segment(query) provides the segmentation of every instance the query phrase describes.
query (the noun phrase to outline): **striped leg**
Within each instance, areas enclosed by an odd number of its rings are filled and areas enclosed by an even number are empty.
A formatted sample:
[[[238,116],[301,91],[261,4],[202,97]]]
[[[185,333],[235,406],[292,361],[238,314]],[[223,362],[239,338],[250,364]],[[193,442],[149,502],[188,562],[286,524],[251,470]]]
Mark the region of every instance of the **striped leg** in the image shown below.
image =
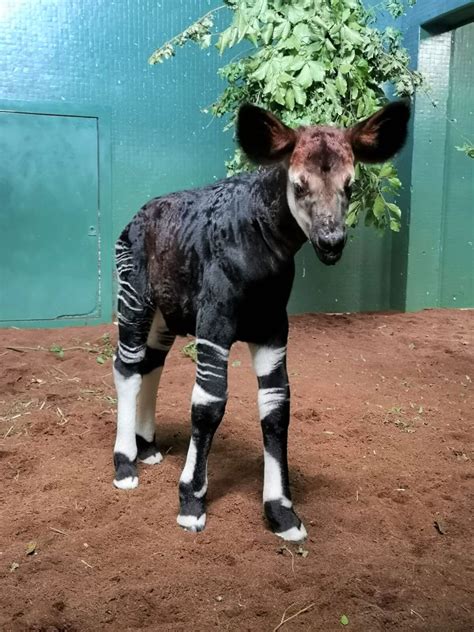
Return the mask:
[[[196,380],[192,395],[192,432],[185,465],[180,478],[179,489],[180,509],[177,521],[179,525],[191,531],[200,531],[204,528],[206,518],[205,501],[207,489],[207,460],[213,437],[224,414],[227,397],[227,366],[229,349],[221,346],[207,339],[197,338],[197,363]]]
[[[294,511],[291,498],[287,460],[287,445],[290,403],[290,395],[286,365],[286,347],[249,345],[259,386],[258,401],[264,444],[264,475],[263,498],[265,515],[273,532],[285,540],[301,542],[307,534],[303,524]]]
[[[117,394],[117,434],[114,448],[115,486],[122,489],[131,489],[138,485],[136,462],[137,458],[147,463],[158,463],[162,458],[155,441],[155,411],[157,387],[166,356],[174,338],[167,330],[160,312],[154,310],[145,297],[145,288],[146,274],[144,270],[140,270],[126,241],[118,240],[116,247],[116,256],[119,288],[117,313],[119,325],[119,341],[113,371]]]

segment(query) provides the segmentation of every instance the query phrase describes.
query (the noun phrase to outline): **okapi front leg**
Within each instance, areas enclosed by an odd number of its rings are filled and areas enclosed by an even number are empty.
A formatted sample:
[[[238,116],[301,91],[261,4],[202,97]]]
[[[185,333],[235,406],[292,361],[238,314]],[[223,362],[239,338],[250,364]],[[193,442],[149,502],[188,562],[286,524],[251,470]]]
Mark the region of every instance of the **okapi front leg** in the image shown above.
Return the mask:
[[[207,460],[213,437],[223,417],[227,398],[227,366],[229,350],[211,341],[197,338],[197,363],[196,380],[192,395],[192,432],[185,465],[180,479],[179,488],[180,509],[177,521],[179,525],[191,531],[200,531],[205,527],[206,513],[205,503],[207,488]]]
[[[277,347],[250,345],[254,367],[259,383],[258,401],[264,444],[264,475],[263,498],[265,515],[273,532],[285,540],[301,542],[307,534],[304,526],[293,509],[290,489],[287,458],[287,446],[290,404],[290,395],[286,365],[286,347]]]

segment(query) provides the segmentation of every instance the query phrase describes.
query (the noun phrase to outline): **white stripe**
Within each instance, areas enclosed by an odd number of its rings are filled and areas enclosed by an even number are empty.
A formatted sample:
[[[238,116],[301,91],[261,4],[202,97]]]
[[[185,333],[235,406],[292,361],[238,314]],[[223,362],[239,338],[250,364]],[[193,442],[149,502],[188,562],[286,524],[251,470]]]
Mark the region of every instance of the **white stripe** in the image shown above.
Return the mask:
[[[229,350],[218,345],[212,342],[205,339],[197,338],[196,340],[196,344],[206,345],[212,348],[218,352],[222,357],[223,359],[227,359],[229,354]]]
[[[140,375],[136,374],[128,378],[126,378],[117,371],[114,366],[113,371],[118,400],[117,407],[117,432],[114,451],[119,452],[125,455],[132,461],[136,458],[137,450],[135,435],[137,397],[140,390],[142,379]]]
[[[122,264],[128,261],[133,261],[133,258],[131,254],[127,253],[121,253],[123,254],[118,254],[115,259],[117,264]]]
[[[291,501],[284,496],[283,491],[281,472],[280,465],[276,459],[265,450],[264,451],[264,477],[263,498],[263,502],[279,500],[283,506],[288,508],[292,507]]]
[[[210,378],[203,377],[204,375],[208,375],[216,377],[220,379],[225,379],[223,375],[214,373],[209,371],[203,371],[198,368],[196,372],[198,376],[204,380],[208,380]]]
[[[207,475],[206,477],[206,481],[200,491],[194,492],[194,496],[197,498],[201,498],[206,494],[208,486]]]
[[[131,270],[135,267],[134,266],[133,264],[125,264],[121,265],[117,265],[116,267],[118,272],[119,279],[122,272],[126,271]]]
[[[128,290],[120,285],[120,290],[121,294],[123,294],[137,305],[141,306],[141,302],[139,298]]]
[[[133,323],[135,322],[131,321],[125,317],[119,312],[117,312],[117,316],[119,321],[124,323],[127,324],[131,324],[129,325],[135,324]]]
[[[121,343],[120,342],[118,350],[119,356],[125,363],[129,362],[134,362],[142,360],[145,356],[146,352],[146,348],[143,347],[142,349],[135,352],[129,352],[125,350],[121,347]]]
[[[195,530],[204,528],[205,523],[206,519],[206,514],[204,513],[198,518],[194,517],[196,516],[188,515],[184,516],[180,515],[177,516],[177,523],[181,526],[188,529]]]
[[[119,292],[118,296],[118,300],[120,300],[128,307],[133,311],[139,312],[142,311],[142,308],[135,308],[130,305]]]
[[[123,288],[124,285],[128,286],[137,297],[138,297],[138,294],[136,290],[129,282],[119,279],[119,285]]]
[[[187,484],[191,483],[193,479],[197,456],[197,449],[193,439],[191,437],[190,441],[185,465],[182,473],[180,478],[180,482]]]
[[[276,388],[259,389],[258,394],[258,403],[260,415],[260,418],[263,419],[273,411],[279,407],[283,402],[287,400],[287,389],[278,387]]]
[[[208,405],[215,402],[222,401],[222,398],[217,397],[208,392],[202,388],[199,384],[195,383],[192,394],[192,405]]]
[[[202,362],[199,361],[199,358],[198,361],[198,368],[203,367],[207,367],[222,371],[225,369],[219,366],[208,363]]]
[[[276,535],[287,541],[300,542],[307,537],[307,532],[302,522],[299,528],[295,526],[283,532],[276,533]]]
[[[276,348],[265,346],[258,346],[250,343],[249,347],[251,352],[254,369],[258,377],[269,375],[283,362],[286,354],[286,347]]]
[[[133,347],[127,345],[120,341],[119,342],[120,347],[129,352],[133,352],[132,353],[142,349],[145,348],[145,345],[140,345]]]

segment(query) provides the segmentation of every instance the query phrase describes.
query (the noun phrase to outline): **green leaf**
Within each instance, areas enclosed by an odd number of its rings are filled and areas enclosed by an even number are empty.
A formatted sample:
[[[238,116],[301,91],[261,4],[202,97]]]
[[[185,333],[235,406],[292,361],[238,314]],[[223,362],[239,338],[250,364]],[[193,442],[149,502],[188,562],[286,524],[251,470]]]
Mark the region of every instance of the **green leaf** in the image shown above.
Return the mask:
[[[341,32],[341,36],[342,40],[350,43],[356,45],[361,45],[364,41],[357,31],[345,25],[342,25]]]
[[[325,70],[323,66],[319,62],[315,61],[310,61],[308,64],[314,82],[323,82],[325,75]]]
[[[341,95],[345,95],[345,94],[347,90],[347,83],[342,74],[338,74],[336,78],[335,85],[337,90]]]
[[[285,98],[285,102],[290,111],[294,111],[293,110],[295,106],[295,97],[294,92],[292,88],[288,88],[286,92]]]
[[[299,39],[305,43],[309,42],[312,36],[312,32],[306,23],[300,23],[295,26],[293,31],[294,35]]]
[[[399,221],[395,219],[391,219],[390,222],[390,229],[395,232],[399,232],[400,230],[400,223]]]
[[[64,350],[62,346],[58,345],[52,345],[50,348],[50,352],[51,352],[57,356],[57,357],[62,358],[64,357]]]
[[[382,178],[387,177],[392,174],[393,167],[391,163],[384,163],[379,172],[379,178]]]
[[[233,27],[229,27],[229,28],[222,32],[220,36],[216,45],[218,50],[221,55],[225,49],[228,48],[234,31],[235,30]]]
[[[401,210],[396,204],[392,203],[386,203],[386,205],[390,212],[391,216],[394,216],[399,219],[401,218]]]
[[[309,65],[305,64],[302,69],[297,78],[298,83],[305,89],[309,87],[313,83],[313,79],[311,71]]]
[[[296,103],[299,105],[304,106],[306,103],[307,98],[306,94],[299,85],[295,83],[293,86],[293,89]]]
[[[390,177],[388,180],[388,181],[393,188],[397,188],[397,189],[401,187],[401,182],[398,177]]]
[[[266,76],[268,71],[270,70],[270,66],[269,62],[263,62],[258,68],[255,72],[251,73],[251,77],[258,81],[260,81],[264,80]]]
[[[288,19],[293,25],[303,20],[306,16],[304,9],[298,6],[297,7],[297,3],[293,3],[295,4],[291,4],[288,10]]]
[[[385,208],[385,203],[382,197],[381,197],[379,193],[376,197],[374,202],[372,211],[375,218],[379,219],[384,216]]]
[[[347,62],[343,62],[340,66],[339,68],[339,72],[342,74],[346,74],[350,72],[352,67],[351,63]]]
[[[262,37],[263,41],[266,45],[269,44],[272,39],[273,31],[274,31],[274,27],[272,23],[269,23],[265,28],[262,33]]]
[[[343,614],[340,619],[340,623],[345,626],[347,626],[349,624],[349,620],[347,616]]]

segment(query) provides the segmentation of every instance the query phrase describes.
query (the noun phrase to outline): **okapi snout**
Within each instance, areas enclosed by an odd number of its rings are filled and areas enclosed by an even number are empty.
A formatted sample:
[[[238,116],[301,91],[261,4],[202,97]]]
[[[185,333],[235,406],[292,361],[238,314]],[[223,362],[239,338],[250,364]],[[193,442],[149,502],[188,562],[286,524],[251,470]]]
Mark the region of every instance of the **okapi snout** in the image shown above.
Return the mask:
[[[332,230],[313,231],[310,235],[310,240],[319,259],[326,265],[333,265],[338,262],[342,255],[347,239],[347,232],[346,227],[342,226]]]

